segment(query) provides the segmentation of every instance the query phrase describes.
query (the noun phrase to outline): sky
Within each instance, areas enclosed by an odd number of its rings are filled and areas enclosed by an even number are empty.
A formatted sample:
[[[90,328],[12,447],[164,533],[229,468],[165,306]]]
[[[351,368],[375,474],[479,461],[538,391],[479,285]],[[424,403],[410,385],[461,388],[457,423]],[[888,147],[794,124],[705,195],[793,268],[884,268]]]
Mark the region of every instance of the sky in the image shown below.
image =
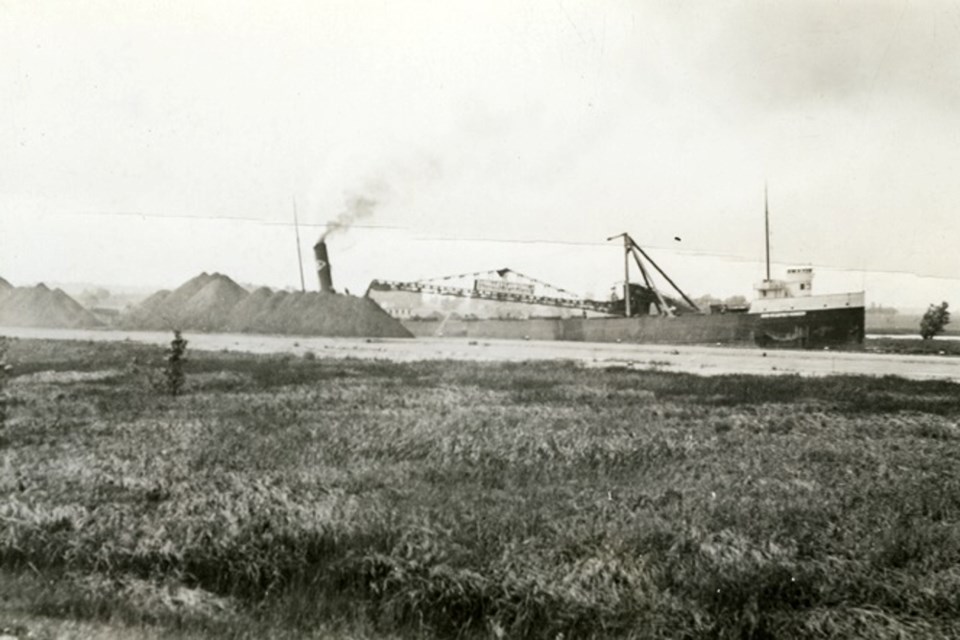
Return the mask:
[[[226,273],[239,282],[300,287],[293,216],[296,209],[308,289],[316,287],[310,247],[327,230],[335,286],[362,294],[371,278],[410,280],[509,267],[565,288],[604,298],[623,275],[621,250],[606,238],[628,231],[690,295],[747,295],[764,273],[764,187],[768,191],[774,276],[788,266],[813,265],[819,293],[866,289],[868,302],[917,308],[943,299],[960,306],[960,179],[960,2],[759,1],[491,0],[320,1],[184,0],[0,0],[0,275],[15,284],[85,281],[118,286],[173,287],[202,271]]]

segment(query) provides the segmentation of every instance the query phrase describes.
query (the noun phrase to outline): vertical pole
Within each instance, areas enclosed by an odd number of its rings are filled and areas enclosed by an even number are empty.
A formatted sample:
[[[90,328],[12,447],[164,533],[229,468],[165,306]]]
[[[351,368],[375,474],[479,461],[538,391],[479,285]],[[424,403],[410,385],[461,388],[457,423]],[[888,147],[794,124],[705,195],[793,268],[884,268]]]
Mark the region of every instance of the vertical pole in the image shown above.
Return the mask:
[[[630,287],[629,274],[629,260],[631,253],[631,241],[628,235],[624,232],[624,289],[625,311],[625,316],[630,318],[631,314]]]
[[[765,242],[766,280],[769,281],[771,276],[770,271],[770,255],[769,232],[769,214],[767,190],[767,186],[765,182],[765,189],[764,193],[765,201]]]
[[[293,206],[295,229],[295,233],[297,249],[299,273],[301,285],[301,291],[305,294],[305,284],[302,260],[302,255],[301,251],[298,221],[297,208],[295,197],[292,198]]]

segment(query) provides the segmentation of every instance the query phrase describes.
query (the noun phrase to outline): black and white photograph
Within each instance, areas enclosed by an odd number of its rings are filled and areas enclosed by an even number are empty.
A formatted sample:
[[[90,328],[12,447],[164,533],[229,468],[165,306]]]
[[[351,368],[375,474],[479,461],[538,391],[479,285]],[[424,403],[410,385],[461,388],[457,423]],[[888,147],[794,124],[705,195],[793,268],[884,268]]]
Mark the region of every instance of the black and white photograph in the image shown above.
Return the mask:
[[[0,640],[598,639],[960,639],[960,321],[951,318],[960,302],[960,0],[853,0],[0,0]]]

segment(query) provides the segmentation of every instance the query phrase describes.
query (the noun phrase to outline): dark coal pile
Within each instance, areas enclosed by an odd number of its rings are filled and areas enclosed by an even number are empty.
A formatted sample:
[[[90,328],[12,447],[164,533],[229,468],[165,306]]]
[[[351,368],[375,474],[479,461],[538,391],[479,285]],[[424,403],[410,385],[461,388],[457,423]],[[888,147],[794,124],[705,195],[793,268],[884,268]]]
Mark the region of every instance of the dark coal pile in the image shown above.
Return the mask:
[[[43,284],[32,287],[14,287],[5,280],[0,281],[0,326],[34,327],[47,328],[92,328],[102,326],[101,322],[91,313],[60,289],[51,290]]]
[[[175,329],[214,332],[235,332],[352,337],[412,337],[404,327],[370,299],[332,293],[307,293],[275,291],[263,286],[250,293],[224,274],[203,274],[192,279],[173,291],[161,291],[151,296],[124,316],[121,323],[124,328],[146,330],[168,330]]]
[[[390,337],[411,337],[410,333],[395,319],[391,317],[371,299],[331,293],[301,293],[273,292],[268,295],[262,292],[255,292],[247,299],[248,305],[238,306],[226,325],[230,331],[308,335]]]

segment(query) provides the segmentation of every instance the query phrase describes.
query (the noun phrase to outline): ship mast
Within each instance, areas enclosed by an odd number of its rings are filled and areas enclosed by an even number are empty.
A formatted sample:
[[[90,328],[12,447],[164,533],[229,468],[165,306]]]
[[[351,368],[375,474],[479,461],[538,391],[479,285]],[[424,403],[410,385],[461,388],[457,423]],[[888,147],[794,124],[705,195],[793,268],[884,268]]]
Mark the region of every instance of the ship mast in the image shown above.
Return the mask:
[[[626,232],[607,238],[607,242],[613,240],[622,236],[624,245],[624,292],[625,316],[630,318],[631,314],[629,268],[629,260],[632,252],[631,239],[628,234]],[[640,264],[642,275],[647,282],[647,275]]]
[[[764,194],[765,204],[765,251],[766,273],[766,281],[770,281],[771,276],[770,271],[770,258],[769,225],[769,214],[767,190],[767,186],[765,182]]]
[[[631,317],[631,312],[630,287],[629,272],[630,244],[630,237],[625,233],[623,233],[624,243],[624,290],[625,312],[625,317]]]

